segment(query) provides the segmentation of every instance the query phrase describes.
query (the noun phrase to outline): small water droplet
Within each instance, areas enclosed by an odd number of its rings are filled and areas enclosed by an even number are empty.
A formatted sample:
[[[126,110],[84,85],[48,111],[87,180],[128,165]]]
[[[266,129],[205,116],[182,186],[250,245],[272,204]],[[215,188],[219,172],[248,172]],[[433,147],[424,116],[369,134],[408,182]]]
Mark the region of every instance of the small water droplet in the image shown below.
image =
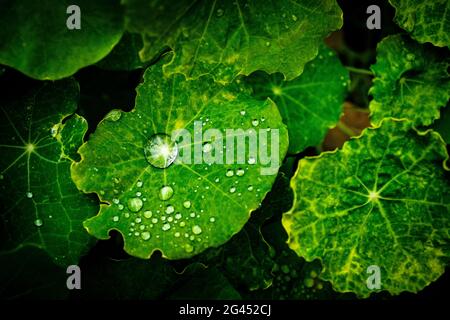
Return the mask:
[[[43,223],[41,219],[36,219],[34,222],[35,226],[39,227],[43,225]]]
[[[226,172],[226,176],[228,177],[232,177],[234,175],[234,171],[232,169],[228,169]]]
[[[249,190],[247,191],[253,191],[254,187],[251,185],[250,186],[249,185],[247,189]]]
[[[248,162],[248,164],[252,165],[256,163],[256,161],[255,157],[249,157]]]
[[[119,210],[123,210],[124,209],[124,205],[120,204],[119,203],[118,208]]]
[[[202,232],[202,230],[200,226],[196,225],[192,227],[192,232],[196,235],[201,234]]]
[[[153,224],[155,224],[159,221],[158,220],[157,218],[152,218],[152,220],[151,220]]]
[[[151,238],[151,236],[150,232],[146,231],[147,232],[142,232],[141,237],[143,240],[147,240]]]
[[[31,192],[27,192],[26,195],[27,198],[32,198],[33,197],[33,193]]]
[[[220,182],[220,180],[221,179],[217,178],[214,180],[216,183]]]
[[[180,238],[180,233],[178,232],[177,232],[173,235],[178,238],[179,236]]]
[[[246,111],[245,110],[241,110],[240,113],[243,117],[246,113]]]
[[[268,48],[271,44],[268,40],[265,44]]]
[[[186,252],[189,253],[193,252],[194,249],[192,245],[188,244],[186,244],[185,247],[184,246]]]
[[[296,15],[292,15],[291,17],[293,21],[297,21],[298,19]]]
[[[174,212],[175,210],[175,209],[172,205],[168,205],[166,208],[165,212],[168,214],[170,214]]]
[[[129,218],[130,216],[130,214],[128,212],[124,214],[125,219],[126,218]]]
[[[216,13],[217,17],[219,17],[223,16],[224,12],[224,10],[219,8],[220,9],[217,9]]]
[[[164,186],[160,189],[159,198],[164,201],[165,201],[171,198],[174,192],[172,187],[168,186]]]
[[[203,144],[203,151],[204,153],[208,153],[212,151],[212,147],[213,148],[211,143],[206,142],[206,143]]]
[[[148,210],[144,212],[144,217],[148,219],[152,217],[152,211]]]
[[[139,217],[138,216],[135,220],[136,223],[141,223],[142,219]]]
[[[237,190],[236,189],[234,186],[230,188],[229,191],[231,193],[233,193]]]
[[[143,182],[139,180],[136,184],[137,187],[141,188],[143,186]]]
[[[113,219],[114,223],[115,222],[119,221],[119,217],[118,216],[114,216]]]
[[[191,207],[191,202],[188,200],[183,202],[183,206],[188,209]]]
[[[166,134],[155,134],[148,140],[144,148],[144,153],[147,160],[151,165],[157,168],[166,168],[170,166],[176,159],[178,155],[178,147],[177,143],[172,141],[170,137]]]
[[[244,170],[241,168],[240,168],[236,171],[236,175],[239,176],[243,176],[245,174],[245,170]]]
[[[143,203],[141,199],[139,198],[131,198],[129,199],[128,199],[127,203],[129,210],[131,210],[133,212],[138,212],[142,209]]]
[[[216,222],[215,221],[215,218],[213,217],[212,217],[208,220],[212,223]]]
[[[167,223],[162,226],[162,230],[165,231],[169,230],[171,226],[169,225],[171,224]]]
[[[117,184],[121,181],[119,179],[115,177],[114,179],[113,177],[113,181],[116,185]]]
[[[175,216],[175,219],[179,220],[180,218],[181,220],[182,215],[179,213],[178,212]]]
[[[136,192],[136,196],[139,197],[143,194],[140,192]]]
[[[183,221],[180,222],[180,227],[184,227],[185,226],[185,222]]]
[[[257,119],[253,119],[251,123],[252,123],[252,125],[256,127],[257,126],[259,125],[259,120]]]
[[[112,200],[114,204],[119,204],[119,199],[116,198],[112,198],[114,199]]]

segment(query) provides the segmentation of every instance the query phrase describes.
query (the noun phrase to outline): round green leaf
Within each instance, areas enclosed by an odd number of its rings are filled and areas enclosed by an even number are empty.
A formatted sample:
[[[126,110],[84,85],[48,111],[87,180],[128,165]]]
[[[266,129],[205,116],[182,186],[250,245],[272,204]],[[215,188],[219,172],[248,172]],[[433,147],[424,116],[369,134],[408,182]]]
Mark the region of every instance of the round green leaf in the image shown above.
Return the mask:
[[[270,73],[281,72],[289,81],[302,73],[304,64],[317,56],[318,46],[326,35],[342,26],[342,12],[335,0],[308,1],[304,0],[231,0],[201,1],[185,0],[170,4],[162,0],[125,0],[126,12],[126,24],[129,31],[142,33],[144,42],[144,47],[140,54],[143,60],[151,60],[166,47],[171,47],[175,53],[175,59],[164,68],[167,74],[178,72],[185,74],[189,78],[196,78],[206,73],[213,74],[217,81],[229,82],[240,74],[247,75],[259,69]]]
[[[447,0],[389,0],[396,10],[395,20],[398,25],[410,33],[412,37],[421,43],[430,42],[434,45],[440,47],[450,47],[450,27],[448,13],[450,10],[450,2]]]
[[[60,79],[71,75],[81,68],[95,63],[107,55],[120,40],[123,30],[123,12],[119,0],[79,0],[75,3],[80,9],[81,29],[70,30],[65,24],[71,14],[66,13],[69,6],[75,4],[71,0],[42,0],[38,1],[28,0],[15,1],[11,0],[0,0],[0,63],[10,66],[36,79]]]
[[[446,49],[437,49],[430,46],[421,45],[404,35],[387,36],[377,47],[377,62],[371,68],[375,76],[370,92],[373,96],[373,100],[370,104],[372,122],[377,125],[386,117],[391,117],[411,120],[414,125],[430,125],[435,119],[439,118],[439,109],[447,104],[450,97],[450,77],[448,70],[450,63],[450,57]]]
[[[87,124],[85,120],[77,116],[71,118],[63,125],[61,121],[76,110],[79,91],[78,83],[72,79],[55,82],[47,82],[36,90],[10,104],[0,107],[4,121],[0,124],[0,149],[2,153],[0,160],[0,204],[1,250],[15,250],[23,246],[30,245],[40,247],[50,255],[57,264],[62,265],[77,263],[81,255],[88,251],[92,238],[83,230],[82,221],[95,214],[98,207],[95,201],[78,191],[71,179],[70,172],[71,159],[79,146],[87,129]]]
[[[321,143],[329,129],[335,126],[341,116],[343,103],[347,90],[349,79],[348,73],[334,53],[322,44],[319,49],[319,55],[312,61],[306,64],[304,71],[299,77],[290,81],[284,81],[283,76],[279,74],[268,75],[262,72],[253,73],[247,80],[253,86],[255,96],[265,99],[269,97],[277,104],[284,121],[288,127],[289,135],[289,153],[298,153],[310,146],[316,146]]]
[[[240,230],[248,219],[251,211],[255,210],[271,187],[288,145],[287,130],[273,101],[259,101],[254,99],[237,84],[226,86],[216,83],[211,76],[205,75],[197,80],[187,81],[184,75],[175,74],[168,78],[164,76],[160,64],[148,68],[144,76],[144,83],[138,86],[135,109],[129,112],[114,111],[102,121],[87,143],[79,149],[82,160],[72,167],[72,177],[79,188],[85,192],[96,192],[103,203],[97,216],[86,221],[85,226],[90,233],[100,239],[107,239],[109,230],[117,230],[123,235],[125,250],[131,255],[148,259],[155,250],[160,250],[169,260],[190,257],[209,247],[224,243]],[[271,175],[262,174],[269,166],[249,154],[248,150],[239,150],[235,133],[226,130],[240,130],[242,139],[249,131],[272,136],[279,132],[279,143],[273,138],[271,145],[280,147],[276,152],[268,150],[269,154],[279,158],[279,163],[272,162]],[[207,160],[208,155],[216,155],[223,160],[226,154],[237,156],[238,151],[246,151],[244,161],[225,164]],[[194,139],[180,141],[181,135],[170,138],[173,133],[183,128]],[[209,129],[214,129],[225,136],[224,141],[217,136],[208,138],[200,133],[206,133]],[[193,151],[190,164],[184,161],[187,150]],[[235,141],[237,149],[225,148],[228,140]],[[268,146],[259,143],[259,152]],[[176,143],[164,144],[168,138]]]
[[[366,297],[373,291],[386,290],[395,295],[403,291],[417,292],[442,275],[450,255],[450,185],[442,164],[448,157],[444,143],[438,134],[432,131],[418,134],[407,121],[385,120],[379,128],[367,129],[360,138],[348,141],[340,151],[323,153],[320,157],[300,159],[298,170],[291,183],[296,198],[291,210],[283,216],[283,224],[289,235],[288,245],[299,255],[310,261],[320,258],[324,267],[322,277],[332,282],[334,289],[343,292],[355,292],[358,296]],[[380,289],[367,287],[369,266],[379,266],[381,273]]]

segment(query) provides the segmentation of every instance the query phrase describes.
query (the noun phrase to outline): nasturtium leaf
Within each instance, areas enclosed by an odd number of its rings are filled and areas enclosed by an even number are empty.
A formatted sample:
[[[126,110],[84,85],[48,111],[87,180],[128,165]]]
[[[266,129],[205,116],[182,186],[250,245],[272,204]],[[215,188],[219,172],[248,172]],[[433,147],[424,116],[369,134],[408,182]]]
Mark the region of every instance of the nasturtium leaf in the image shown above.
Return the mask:
[[[395,22],[402,28],[410,33],[412,37],[421,43],[429,42],[438,47],[450,47],[450,27],[448,15],[450,8],[450,2],[447,0],[388,0],[396,8]]]
[[[72,79],[55,82],[46,82],[34,91],[8,104],[0,106],[3,120],[0,126],[0,149],[2,153],[0,160],[0,204],[1,241],[0,250],[10,250],[28,245],[37,246],[47,252],[57,264],[64,265],[78,262],[80,256],[89,249],[91,238],[83,228],[82,221],[95,214],[98,207],[94,200],[79,191],[71,180],[70,167],[72,161],[63,149],[67,147],[71,155],[82,142],[81,137],[86,131],[87,125],[85,121],[76,121],[68,120],[64,126],[61,121],[76,110],[79,91],[78,84]],[[71,139],[72,135],[81,139]]]
[[[100,68],[108,70],[124,70],[129,71],[141,68],[144,66],[144,63],[140,60],[139,53],[143,46],[142,37],[138,34],[125,32],[119,42],[109,54],[103,59],[96,64]]]
[[[179,72],[184,73],[189,78],[196,78],[204,74],[213,74],[217,81],[228,82],[239,74],[247,75],[257,70],[262,70],[269,73],[280,72],[289,80],[301,75],[305,63],[313,59],[317,54],[318,46],[327,34],[340,28],[342,24],[342,12],[335,0],[320,0],[316,1],[302,0],[231,0],[201,1],[187,0],[170,3],[160,0],[125,0],[127,29],[133,32],[138,32],[143,35],[144,47],[140,54],[144,61],[152,59],[166,47],[172,48],[175,53],[174,59],[163,69],[168,74]]]
[[[439,109],[447,104],[450,97],[450,76],[447,69],[450,65],[450,57],[447,50],[419,44],[405,35],[386,36],[377,47],[377,61],[371,68],[375,76],[370,92],[374,96],[370,104],[372,122],[377,125],[386,117],[391,117],[411,120],[414,125],[430,125],[435,119],[439,118]]]
[[[439,119],[433,124],[433,129],[441,134],[442,137],[447,144],[450,144],[450,105],[445,106],[447,107],[441,109],[441,115]]]
[[[340,117],[349,79],[348,73],[334,53],[322,44],[319,49],[319,55],[313,60],[307,63],[303,72],[300,76],[290,81],[284,81],[282,74],[269,75],[264,72],[256,72],[245,80],[252,84],[256,97],[265,99],[269,97],[277,104],[284,121],[288,125],[289,137],[289,153],[298,153],[302,151],[307,147],[320,145],[328,130],[336,125]]]
[[[82,160],[72,166],[72,178],[80,189],[87,193],[96,192],[103,203],[97,216],[86,221],[84,225],[91,234],[101,239],[107,239],[109,230],[117,230],[124,236],[124,250],[135,257],[149,258],[155,250],[160,250],[169,260],[190,257],[212,246],[223,244],[242,228],[252,211],[257,208],[275,180],[277,171],[286,152],[288,143],[287,130],[274,103],[270,100],[259,101],[251,97],[240,84],[221,85],[208,75],[203,76],[197,80],[187,81],[183,74],[175,74],[168,78],[164,76],[161,66],[163,62],[148,68],[144,75],[144,83],[138,87],[135,108],[130,112],[113,111],[99,125],[86,144],[79,149]]]
[[[217,248],[210,248],[195,258],[199,262],[210,267],[216,267],[223,275],[227,277],[232,285],[236,288],[241,288],[246,291],[251,291],[265,289],[271,285],[273,277],[271,272],[274,266],[273,255],[273,250],[262,236],[261,227],[264,223],[276,213],[279,213],[280,217],[282,212],[288,211],[292,204],[292,193],[289,187],[289,179],[284,172],[290,170],[292,165],[291,161],[286,161],[281,168],[271,190],[264,199],[259,209],[253,213],[251,217],[242,230],[231,238],[228,242]]]
[[[63,299],[67,298],[69,291],[67,290],[66,283],[67,276],[66,269],[56,265],[44,250],[30,246],[26,246],[15,250],[0,253],[0,264],[2,268],[2,272],[0,272],[0,299],[5,300],[11,300],[32,299],[36,300],[57,299]]]
[[[310,261],[320,259],[324,267],[321,277],[332,282],[333,287],[340,292],[353,292],[362,297],[366,297],[373,291],[386,290],[395,295],[403,291],[417,292],[439,277],[443,273],[450,254],[450,240],[448,232],[450,225],[450,186],[442,163],[448,158],[444,142],[434,130],[418,134],[407,121],[396,121],[389,119],[383,121],[381,127],[366,129],[360,138],[348,141],[340,151],[324,153],[320,156],[300,160],[298,170],[291,183],[295,196],[294,206],[283,217],[283,224],[289,235],[288,245],[299,255]],[[372,272],[371,266],[379,266],[381,284],[379,289],[366,285]]]
[[[79,0],[75,3],[80,9],[80,29],[69,29],[66,24],[73,11],[69,6],[74,5],[73,1],[65,0],[56,1],[52,0],[43,0],[39,1],[29,0],[16,1],[12,0],[0,0],[0,63],[10,66],[33,78],[40,79],[60,79],[72,75],[79,69],[99,61],[109,53],[120,39],[124,29],[123,10],[119,0],[101,0],[97,1],[85,0]]]

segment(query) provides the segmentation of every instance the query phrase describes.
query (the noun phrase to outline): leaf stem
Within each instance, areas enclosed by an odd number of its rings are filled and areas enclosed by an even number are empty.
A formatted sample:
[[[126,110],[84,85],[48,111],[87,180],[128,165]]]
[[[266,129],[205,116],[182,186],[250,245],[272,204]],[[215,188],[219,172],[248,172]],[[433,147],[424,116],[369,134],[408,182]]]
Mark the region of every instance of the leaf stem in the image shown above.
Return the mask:
[[[367,75],[374,76],[374,73],[372,71],[365,69],[348,66],[345,66],[346,69],[351,72],[361,74]]]

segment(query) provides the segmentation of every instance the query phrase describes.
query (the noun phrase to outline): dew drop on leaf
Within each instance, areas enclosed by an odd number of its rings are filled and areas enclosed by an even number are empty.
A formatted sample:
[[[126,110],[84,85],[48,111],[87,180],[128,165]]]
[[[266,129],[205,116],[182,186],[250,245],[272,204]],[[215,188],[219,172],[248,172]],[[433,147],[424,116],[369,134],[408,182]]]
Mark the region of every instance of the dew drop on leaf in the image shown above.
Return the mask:
[[[144,217],[148,219],[152,217],[152,211],[148,210],[144,212]]]
[[[32,198],[33,197],[33,193],[31,192],[27,192],[26,194],[27,198]]]
[[[227,178],[228,177],[232,177],[234,175],[234,171],[232,169],[228,169],[226,173]]]
[[[166,134],[155,134],[148,140],[144,148],[144,153],[147,161],[153,166],[157,168],[166,168],[170,166],[176,159],[178,154],[178,147],[177,143],[172,141],[170,137]]]
[[[159,198],[164,201],[170,199],[172,196],[174,192],[173,188],[169,186],[163,186],[160,190],[159,194]]]
[[[236,171],[236,175],[239,176],[243,176],[245,174],[245,170],[244,170],[241,168],[240,168]]]
[[[146,231],[141,233],[141,238],[144,240],[148,240],[152,237],[151,236],[150,232]]]
[[[129,198],[127,204],[129,209],[133,212],[139,212],[141,209],[143,205],[143,203],[141,199],[139,198]]]
[[[43,223],[41,219],[36,219],[34,222],[35,226],[39,227],[43,225]]]
[[[191,202],[188,200],[183,202],[183,206],[188,209],[189,208],[191,207]]]
[[[192,227],[192,232],[196,235],[201,234],[202,232],[202,230],[200,226],[196,225]]]

